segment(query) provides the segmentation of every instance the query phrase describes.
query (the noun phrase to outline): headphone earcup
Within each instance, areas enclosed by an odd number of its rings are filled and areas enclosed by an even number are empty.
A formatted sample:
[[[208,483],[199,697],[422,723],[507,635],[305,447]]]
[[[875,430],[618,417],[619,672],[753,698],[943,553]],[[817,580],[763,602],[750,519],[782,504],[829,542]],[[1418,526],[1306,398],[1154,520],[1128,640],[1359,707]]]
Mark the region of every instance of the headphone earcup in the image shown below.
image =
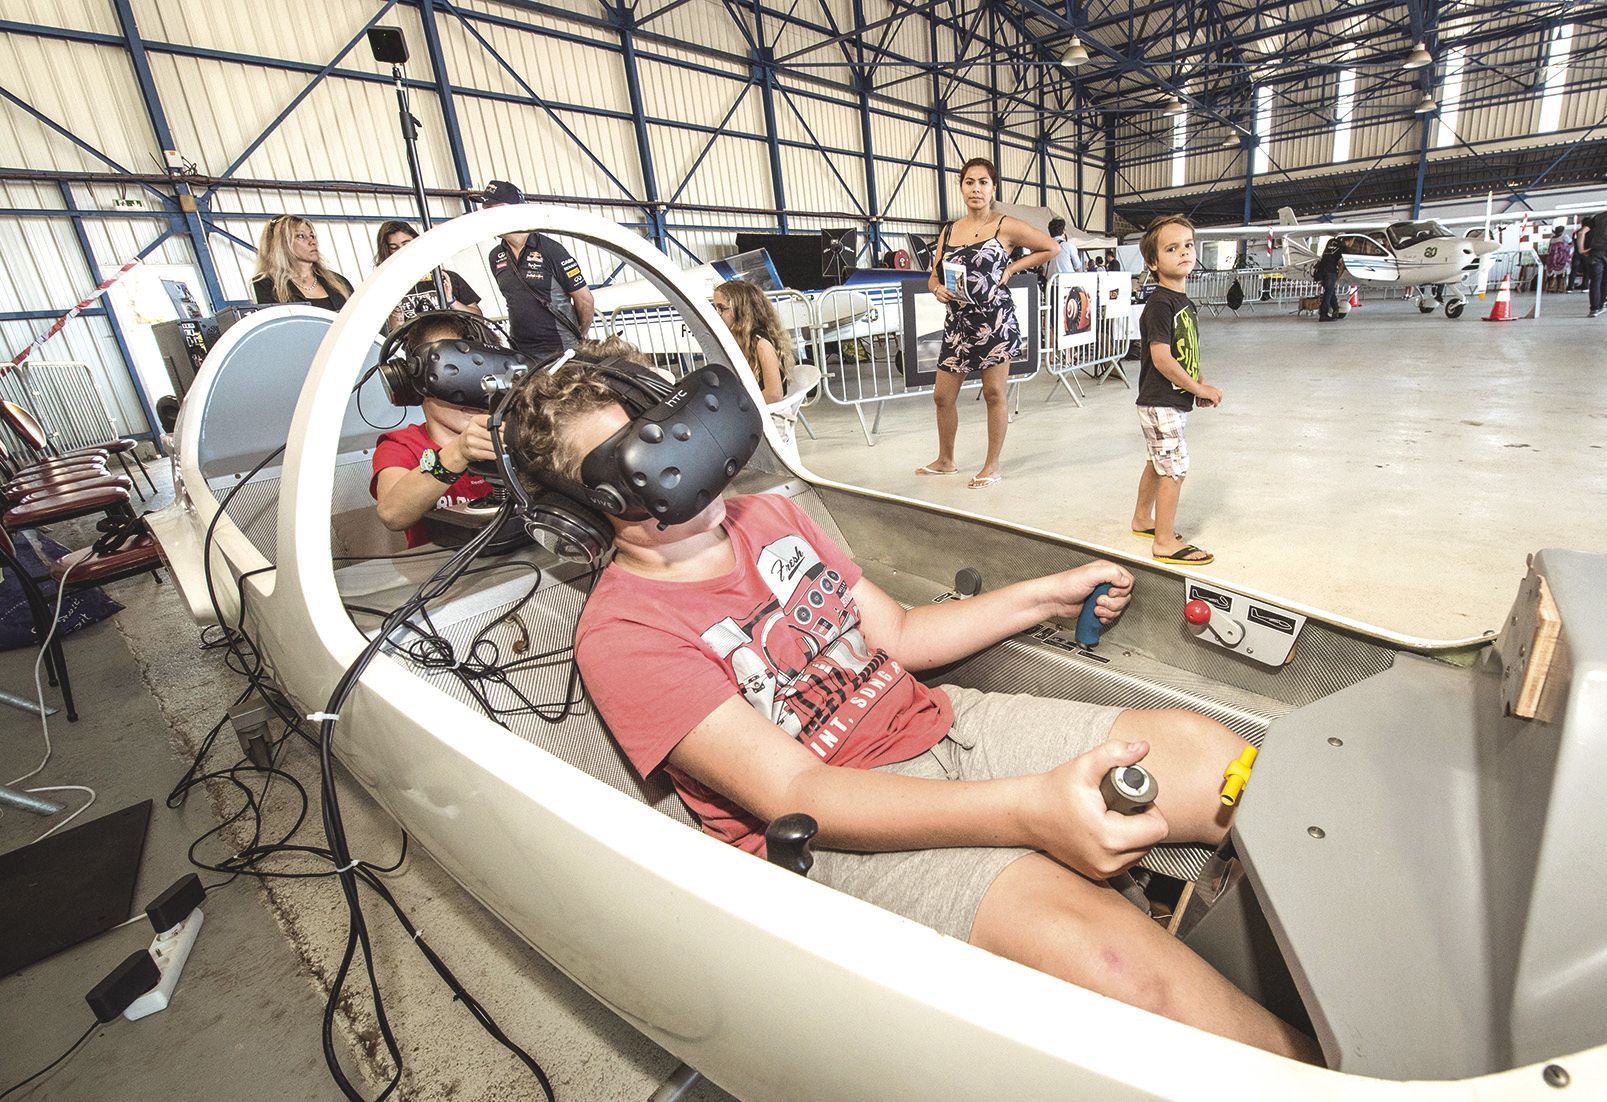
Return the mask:
[[[522,510],[526,531],[534,541],[562,559],[595,566],[607,553],[613,544],[613,530],[603,515],[557,491],[550,491],[533,498],[528,509]]]
[[[422,402],[423,395],[420,391],[413,356],[401,361],[393,359],[380,362],[376,369],[390,404],[399,407],[417,406]]]

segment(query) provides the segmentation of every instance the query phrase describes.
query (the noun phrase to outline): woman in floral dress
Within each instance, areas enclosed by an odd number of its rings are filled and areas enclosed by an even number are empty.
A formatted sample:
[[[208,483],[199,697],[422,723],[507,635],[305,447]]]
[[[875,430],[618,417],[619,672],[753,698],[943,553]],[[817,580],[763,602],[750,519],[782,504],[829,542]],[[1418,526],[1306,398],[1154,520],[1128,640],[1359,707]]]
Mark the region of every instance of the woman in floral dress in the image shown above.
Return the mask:
[[[997,168],[987,159],[973,158],[960,171],[960,186],[967,214],[944,227],[935,252],[928,289],[948,308],[934,394],[939,442],[938,458],[916,470],[919,475],[944,475],[958,472],[953,452],[958,422],[957,397],[964,380],[973,372],[980,373],[987,410],[987,453],[983,465],[968,484],[971,489],[992,486],[1002,479],[1000,457],[1008,423],[1007,389],[1009,365],[1025,352],[1022,332],[1007,284],[1016,273],[1043,265],[1057,254],[1058,245],[1044,230],[992,211],[998,187]],[[944,285],[944,264],[963,268],[965,299],[952,294]],[[1011,254],[1022,247],[1032,251],[1012,262]]]

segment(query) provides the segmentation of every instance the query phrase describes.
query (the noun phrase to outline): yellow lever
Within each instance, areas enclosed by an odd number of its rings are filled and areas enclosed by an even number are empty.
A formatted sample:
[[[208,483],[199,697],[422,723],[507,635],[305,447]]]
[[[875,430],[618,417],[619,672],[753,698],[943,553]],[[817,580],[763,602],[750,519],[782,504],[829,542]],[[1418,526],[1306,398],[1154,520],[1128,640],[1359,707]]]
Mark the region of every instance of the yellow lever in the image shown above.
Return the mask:
[[[1227,766],[1223,774],[1224,780],[1220,793],[1221,804],[1230,807],[1235,806],[1250,777],[1258,752],[1254,746],[1247,746],[1241,755]]]

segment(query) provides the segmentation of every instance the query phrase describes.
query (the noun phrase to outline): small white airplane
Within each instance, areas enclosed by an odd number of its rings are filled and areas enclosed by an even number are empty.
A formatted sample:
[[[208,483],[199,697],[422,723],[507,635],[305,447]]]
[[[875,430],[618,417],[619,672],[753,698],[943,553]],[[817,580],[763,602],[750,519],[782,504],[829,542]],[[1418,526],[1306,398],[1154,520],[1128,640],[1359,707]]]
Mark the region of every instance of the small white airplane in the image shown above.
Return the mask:
[[[1462,315],[1468,296],[1468,277],[1482,271],[1488,257],[1499,251],[1520,246],[1504,242],[1504,235],[1491,229],[1495,223],[1528,221],[1536,224],[1584,213],[1580,208],[1538,212],[1522,211],[1471,217],[1396,221],[1300,223],[1292,207],[1283,207],[1276,225],[1197,229],[1196,238],[1202,240],[1268,240],[1269,249],[1280,240],[1285,250],[1285,269],[1313,279],[1313,268],[1331,240],[1338,239],[1345,271],[1357,284],[1409,287],[1421,313],[1430,313],[1441,299],[1446,317],[1454,319]],[[1451,227],[1461,225],[1483,226],[1482,235],[1459,236]]]

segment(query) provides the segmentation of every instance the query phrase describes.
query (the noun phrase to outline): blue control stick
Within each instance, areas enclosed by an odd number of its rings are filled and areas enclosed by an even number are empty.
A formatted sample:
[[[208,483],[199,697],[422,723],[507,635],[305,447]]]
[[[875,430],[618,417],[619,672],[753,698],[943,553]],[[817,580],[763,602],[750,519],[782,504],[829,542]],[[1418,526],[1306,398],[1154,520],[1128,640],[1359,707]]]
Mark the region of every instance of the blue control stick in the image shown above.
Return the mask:
[[[1111,583],[1099,583],[1084,601],[1075,629],[1075,641],[1079,646],[1087,648],[1097,647],[1103,627],[1095,615],[1096,600],[1111,589]]]

